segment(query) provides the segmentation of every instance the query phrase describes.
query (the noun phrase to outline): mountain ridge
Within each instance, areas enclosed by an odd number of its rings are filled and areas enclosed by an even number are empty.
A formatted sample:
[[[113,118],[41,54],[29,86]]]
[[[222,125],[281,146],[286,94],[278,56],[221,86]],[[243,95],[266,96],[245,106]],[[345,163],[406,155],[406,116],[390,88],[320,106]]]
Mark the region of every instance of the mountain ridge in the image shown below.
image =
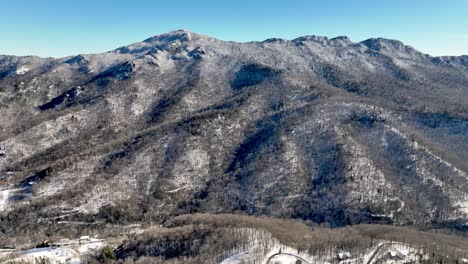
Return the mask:
[[[85,54],[56,59],[0,56],[0,146],[5,147],[5,154],[0,157],[1,214],[0,231],[6,235],[18,235],[33,229],[32,223],[44,220],[46,230],[68,227],[67,223],[91,224],[95,222],[130,224],[144,220],[162,222],[175,215],[195,213],[231,213],[293,218],[334,227],[365,223],[378,223],[415,226],[423,228],[449,228],[459,231],[466,230],[468,221],[468,103],[468,71],[464,57],[431,57],[393,40],[373,39],[354,44],[346,37],[331,38],[307,36],[290,40],[272,40],[245,43],[227,42],[185,31],[175,31],[100,54]]]
[[[340,36],[332,37],[313,35],[305,35],[291,39],[277,38],[270,38],[258,41],[247,41],[243,42],[239,41],[227,41],[212,37],[207,35],[196,33],[192,31],[184,29],[179,29],[155,35],[140,42],[136,42],[131,44],[122,46],[108,51],[106,52],[111,52],[136,44],[143,42],[151,43],[151,41],[162,40],[167,42],[171,42],[176,40],[184,42],[189,41],[193,38],[196,39],[205,39],[215,41],[227,42],[240,44],[255,43],[267,43],[273,41],[292,42],[304,40],[310,40],[310,41],[324,44],[328,42],[333,43],[339,41],[347,43],[347,45],[368,43],[368,45],[375,45],[379,43],[383,43],[398,47],[408,47],[424,55],[430,56],[432,58],[463,58],[468,56],[468,55],[457,55],[455,56],[451,55],[433,56],[419,51],[411,46],[405,44],[399,40],[381,37],[374,37],[363,40],[359,42],[352,42],[348,36]],[[80,55],[90,55],[103,54],[101,53],[82,53],[74,55],[67,55],[67,56],[58,58],[54,57],[44,57],[33,55],[18,56],[14,55],[0,54],[0,57],[4,57],[11,56],[20,58],[25,57],[33,57],[43,59],[63,59]]]

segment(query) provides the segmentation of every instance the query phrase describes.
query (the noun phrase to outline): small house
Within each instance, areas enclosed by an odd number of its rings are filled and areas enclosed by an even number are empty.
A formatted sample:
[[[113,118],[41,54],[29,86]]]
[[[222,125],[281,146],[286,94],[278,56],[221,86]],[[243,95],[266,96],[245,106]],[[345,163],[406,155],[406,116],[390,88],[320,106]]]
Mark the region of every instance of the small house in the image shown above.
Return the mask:
[[[86,243],[91,242],[91,238],[88,236],[81,236],[79,239],[79,243]]]
[[[406,255],[401,252],[397,250],[393,250],[388,253],[391,258],[392,259],[397,260],[401,260],[405,259]]]
[[[340,251],[337,255],[338,260],[345,260],[351,258],[351,253],[347,251]]]

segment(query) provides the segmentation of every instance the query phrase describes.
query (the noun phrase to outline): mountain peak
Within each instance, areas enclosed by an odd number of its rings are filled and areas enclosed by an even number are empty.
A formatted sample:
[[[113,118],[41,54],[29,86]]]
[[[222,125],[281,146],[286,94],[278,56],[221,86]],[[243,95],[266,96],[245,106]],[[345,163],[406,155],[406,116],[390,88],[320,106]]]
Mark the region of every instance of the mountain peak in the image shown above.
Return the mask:
[[[352,44],[352,41],[346,36],[340,36],[329,39],[329,38],[325,36],[307,35],[309,36],[305,36],[294,39],[293,42],[297,43],[308,42],[312,42],[327,46],[333,46],[337,47],[346,46]]]
[[[194,36],[199,38],[199,35],[187,30],[183,29],[179,29],[179,30],[172,31],[167,33],[156,35],[145,40],[143,41],[151,43],[156,41],[161,42],[169,42],[178,41],[176,40],[183,42],[190,41],[192,40]]]
[[[353,43],[347,36],[339,36],[334,38],[333,38],[329,40],[330,45],[337,46],[345,46],[349,45]]]
[[[121,53],[136,53],[145,52],[149,50],[161,48],[164,49],[169,48],[181,45],[190,45],[198,41],[202,41],[212,40],[213,38],[195,33],[188,30],[181,29],[166,33],[157,35],[144,40],[145,41],[135,43],[127,46],[121,47],[115,50]]]
[[[403,42],[396,40],[392,39],[380,38],[370,38],[361,42],[360,43],[366,46],[371,49],[381,51],[379,50],[392,49],[402,50],[408,47]]]
[[[324,43],[328,41],[328,37],[324,36],[311,35],[307,35],[305,36],[299,37],[295,39],[293,39],[293,42],[301,42],[308,41],[313,42]]]
[[[103,246],[109,242],[119,248],[115,252],[121,263],[132,261],[133,253],[150,242],[149,255],[156,257],[147,261],[153,263],[163,259],[176,264],[176,256],[190,256],[192,262],[215,259],[223,263],[235,263],[238,259],[225,261],[217,257],[230,255],[238,248],[248,249],[253,261],[266,262],[276,256],[263,258],[247,246],[232,244],[229,235],[262,251],[277,254],[279,242],[272,236],[253,237],[250,231],[242,236],[236,231],[212,231],[213,218],[200,214],[207,228],[197,231],[187,225],[205,225],[201,221],[188,222],[185,214],[214,212],[220,214],[219,221],[227,222],[224,213],[300,219],[310,224],[337,227],[367,223],[413,226],[426,229],[445,228],[461,232],[468,228],[468,67],[468,57],[431,58],[399,42],[380,38],[354,43],[345,36],[334,37],[306,36],[294,40],[272,39],[262,42],[244,42],[224,41],[185,30],[176,30],[105,53],[77,55],[58,59],[44,59],[33,57],[0,56],[0,209],[0,247],[36,244],[46,233],[58,239],[68,237],[67,244],[77,235],[100,235],[91,241]],[[329,246],[325,255],[316,250],[315,260],[332,263],[344,260],[336,250],[356,249],[351,261],[358,263],[370,262],[369,251],[376,262],[405,261],[381,250],[381,242],[376,239],[372,249],[364,254],[364,247]],[[213,251],[191,246],[199,240],[216,240],[218,236],[229,239]],[[259,225],[237,215],[229,224],[240,229]],[[98,229],[107,227],[124,236],[117,239]],[[405,251],[424,256],[422,245]],[[358,241],[353,234],[349,241],[369,245],[370,237]],[[452,255],[467,256],[459,250],[468,248],[468,240]],[[272,248],[257,247],[255,241],[267,241]],[[294,236],[305,229],[292,226],[290,234]],[[135,251],[129,249],[126,234],[130,235]],[[276,222],[267,223],[269,230],[278,230]],[[141,242],[133,233],[144,231]],[[367,234],[376,234],[376,229],[368,229]],[[161,226],[169,231],[161,236]],[[178,223],[180,229],[168,230]],[[198,252],[207,252],[206,256],[197,256]]]
[[[398,40],[382,38],[370,38],[359,43],[363,45],[372,50],[388,55],[395,57],[410,59],[415,60],[423,60],[427,59],[427,55],[424,54]]]

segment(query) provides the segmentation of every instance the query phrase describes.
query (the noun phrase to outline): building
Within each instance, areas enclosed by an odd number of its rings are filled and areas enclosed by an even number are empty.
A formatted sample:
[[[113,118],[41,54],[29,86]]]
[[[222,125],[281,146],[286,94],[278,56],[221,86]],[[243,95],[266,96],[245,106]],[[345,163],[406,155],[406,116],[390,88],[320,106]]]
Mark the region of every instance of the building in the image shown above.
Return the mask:
[[[401,252],[397,250],[393,250],[388,253],[391,259],[397,260],[401,260],[405,259],[406,255]]]
[[[91,238],[88,236],[81,236],[79,239],[79,243],[86,243],[91,242]]]
[[[344,251],[340,251],[337,255],[338,260],[344,260],[348,259],[352,257],[350,252]]]

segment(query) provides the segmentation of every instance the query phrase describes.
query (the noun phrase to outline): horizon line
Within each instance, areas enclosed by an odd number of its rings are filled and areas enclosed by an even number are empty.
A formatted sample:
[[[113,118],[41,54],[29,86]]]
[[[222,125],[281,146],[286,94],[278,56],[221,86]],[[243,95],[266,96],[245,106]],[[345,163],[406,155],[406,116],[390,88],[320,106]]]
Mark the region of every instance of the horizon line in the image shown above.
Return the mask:
[[[124,47],[138,43],[144,42],[153,38],[160,36],[172,34],[179,32],[184,32],[197,35],[202,36],[208,37],[219,41],[226,42],[242,44],[257,43],[261,43],[265,42],[269,40],[274,40],[293,41],[301,38],[308,37],[312,37],[323,38],[326,40],[332,40],[341,38],[345,38],[354,44],[361,44],[366,41],[371,40],[383,40],[396,41],[402,43],[405,47],[409,47],[423,54],[434,58],[441,57],[463,57],[468,56],[468,54],[454,55],[433,55],[421,51],[415,47],[411,45],[406,44],[398,39],[393,38],[379,37],[374,37],[366,38],[360,41],[356,42],[352,40],[346,35],[340,35],[333,37],[322,35],[317,35],[313,34],[303,35],[296,37],[292,38],[272,37],[266,38],[262,40],[251,40],[247,41],[237,40],[228,40],[201,33],[198,33],[188,29],[176,29],[161,33],[157,34],[147,37],[140,41],[133,42],[102,51],[98,51],[71,53],[73,54],[62,56],[46,56],[34,54],[21,55],[9,54],[4,54],[0,53],[0,56],[28,57],[33,57],[45,59],[60,59],[82,55],[93,55],[111,52],[123,47]]]

